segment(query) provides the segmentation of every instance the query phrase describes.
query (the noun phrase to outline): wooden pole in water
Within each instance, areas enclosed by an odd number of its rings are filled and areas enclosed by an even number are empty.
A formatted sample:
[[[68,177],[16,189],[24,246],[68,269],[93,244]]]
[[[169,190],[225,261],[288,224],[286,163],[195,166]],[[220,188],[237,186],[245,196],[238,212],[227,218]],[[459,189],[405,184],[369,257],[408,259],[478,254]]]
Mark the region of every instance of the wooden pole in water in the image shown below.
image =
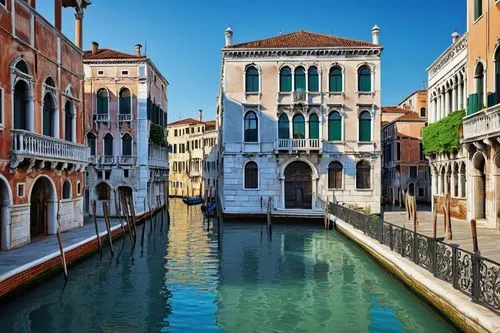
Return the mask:
[[[94,200],[92,200],[92,206],[94,221],[96,234],[97,238],[99,252],[102,248],[101,241],[99,234],[97,219],[96,212],[96,201]]]
[[[125,193],[122,192],[120,195],[120,199],[122,204],[123,214],[124,212],[127,223],[129,234],[131,241],[135,242],[135,237],[133,227],[130,219],[128,205],[125,197]]]
[[[103,200],[102,204],[103,208],[105,225],[107,230],[108,238],[110,246],[111,252],[113,255],[114,253],[112,241],[111,229],[110,225],[109,216],[109,207],[107,202]]]
[[[117,192],[119,190],[115,190],[115,207],[119,220],[121,227],[122,232],[122,236],[123,236],[125,232],[124,227],[123,220],[122,222],[121,208],[121,204],[117,194]]]
[[[444,232],[445,236],[447,232],[447,215],[446,211],[447,207],[446,199],[447,201],[446,194],[443,198],[442,206],[443,212],[444,228]]]
[[[434,204],[433,211],[433,238],[436,238],[437,236],[437,206],[438,205]]]
[[[452,240],[453,238],[452,230],[451,217],[451,200],[449,194],[447,194],[447,217],[448,235],[448,240]]]
[[[58,202],[57,219],[58,226],[57,233],[58,244],[59,246],[60,252],[63,269],[66,281],[68,279],[67,266],[62,242],[61,223],[60,218],[61,220],[60,211],[60,201]]]
[[[132,197],[131,193],[129,193],[127,197],[128,204],[129,202],[131,216],[134,229],[134,235],[136,235],[136,230],[137,232],[136,225],[136,219],[134,203]]]
[[[473,246],[473,252],[476,253],[479,251],[478,245],[477,228],[477,224],[475,219],[472,219],[471,222],[471,227]]]

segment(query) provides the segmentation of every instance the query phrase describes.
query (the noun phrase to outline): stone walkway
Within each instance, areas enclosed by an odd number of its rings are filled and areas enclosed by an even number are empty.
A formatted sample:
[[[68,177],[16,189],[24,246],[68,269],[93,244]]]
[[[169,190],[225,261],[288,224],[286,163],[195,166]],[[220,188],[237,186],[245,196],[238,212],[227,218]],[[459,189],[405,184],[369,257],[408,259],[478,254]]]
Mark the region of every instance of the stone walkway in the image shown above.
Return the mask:
[[[56,252],[58,255],[60,252],[56,235],[49,235],[41,239],[22,247],[7,251],[0,251],[0,282],[5,276],[5,274],[23,266],[43,258]],[[96,235],[94,221],[86,219],[83,227],[62,233],[62,241],[65,249]],[[107,235],[104,219],[98,218],[98,230],[101,235]],[[111,228],[120,225],[119,219],[110,218]]]
[[[488,229],[477,226],[478,238],[478,244],[481,255],[495,261],[500,262],[500,230]],[[465,250],[472,251],[472,240],[470,224],[461,220],[452,219],[453,240],[447,240],[445,237],[445,242],[451,244],[456,244]],[[432,237],[433,233],[433,216],[431,211],[418,211],[419,224],[418,233]],[[387,212],[384,213],[384,220],[391,223],[408,228],[413,230],[413,224],[409,222],[404,211],[397,211]],[[444,237],[444,228],[443,215],[438,215],[437,230],[437,237]]]

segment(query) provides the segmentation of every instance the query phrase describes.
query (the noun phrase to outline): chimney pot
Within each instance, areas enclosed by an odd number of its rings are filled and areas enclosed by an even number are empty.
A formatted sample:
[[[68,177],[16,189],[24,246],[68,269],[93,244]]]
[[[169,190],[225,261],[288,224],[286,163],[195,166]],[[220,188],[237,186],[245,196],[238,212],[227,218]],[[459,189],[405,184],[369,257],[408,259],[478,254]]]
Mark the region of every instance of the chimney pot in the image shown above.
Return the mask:
[[[141,44],[136,44],[135,46],[136,56],[142,56],[141,52],[142,46]]]
[[[202,122],[202,121],[203,117],[202,119],[203,110],[201,109],[198,110],[199,116],[199,121]]]
[[[94,55],[98,53],[99,47],[99,43],[95,41],[93,41],[92,44],[92,55]]]
[[[452,36],[452,44],[453,44],[460,38],[460,34],[459,36],[458,32],[454,31],[456,32],[453,32],[451,36]]]
[[[225,47],[230,47],[232,44],[232,40],[233,32],[231,28],[232,27],[228,27],[225,31]]]
[[[377,45],[379,45],[379,41],[380,29],[376,24],[372,29],[372,44]]]

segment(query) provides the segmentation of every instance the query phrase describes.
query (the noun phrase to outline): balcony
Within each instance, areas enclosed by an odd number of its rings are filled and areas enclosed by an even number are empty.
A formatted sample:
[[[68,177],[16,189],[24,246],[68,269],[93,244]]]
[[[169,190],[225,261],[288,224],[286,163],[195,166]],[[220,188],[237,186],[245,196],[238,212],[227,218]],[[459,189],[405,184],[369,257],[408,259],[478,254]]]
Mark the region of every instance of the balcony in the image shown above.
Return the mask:
[[[463,131],[464,141],[473,141],[487,139],[492,137],[496,137],[500,136],[500,104],[497,104],[481,111],[475,113],[464,118],[463,125]]]
[[[11,131],[12,135],[12,154],[16,157],[10,167],[15,168],[25,159],[31,160],[31,169],[36,160],[51,162],[53,163],[52,168],[56,167],[58,162],[78,165],[81,169],[89,163],[90,159],[90,148],[86,146],[54,138],[33,133],[28,131],[15,129]]]
[[[168,169],[168,155],[167,148],[165,147],[161,147],[157,145],[153,144],[152,143],[149,147],[149,165],[150,167],[154,167]]]
[[[137,160],[136,156],[120,156],[118,157],[119,161],[119,164],[122,166],[131,166],[135,165]]]
[[[118,159],[118,157],[116,156],[99,156],[98,158],[98,162],[99,166],[111,166],[115,165]]]
[[[96,114],[94,115],[95,121],[100,122],[108,122],[109,120],[109,114]]]
[[[132,121],[132,115],[130,114],[119,114],[118,116],[119,118],[119,122],[128,122]]]
[[[290,152],[295,151],[318,151],[322,150],[322,142],[318,139],[278,139],[275,143],[275,151],[286,151]]]

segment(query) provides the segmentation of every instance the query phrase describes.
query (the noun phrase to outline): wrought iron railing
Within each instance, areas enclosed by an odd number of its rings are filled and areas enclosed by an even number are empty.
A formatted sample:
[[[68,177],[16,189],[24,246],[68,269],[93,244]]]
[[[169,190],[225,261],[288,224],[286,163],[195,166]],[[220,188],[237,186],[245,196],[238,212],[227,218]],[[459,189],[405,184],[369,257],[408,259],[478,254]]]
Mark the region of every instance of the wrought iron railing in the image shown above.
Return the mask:
[[[393,251],[410,260],[431,273],[437,278],[449,283],[456,289],[468,296],[475,302],[500,314],[500,264],[475,253],[464,250],[455,245],[446,244],[440,240],[420,234],[406,228],[386,222],[375,216],[369,216],[338,204],[328,203],[328,210],[331,214],[365,233],[372,238],[387,246]]]

